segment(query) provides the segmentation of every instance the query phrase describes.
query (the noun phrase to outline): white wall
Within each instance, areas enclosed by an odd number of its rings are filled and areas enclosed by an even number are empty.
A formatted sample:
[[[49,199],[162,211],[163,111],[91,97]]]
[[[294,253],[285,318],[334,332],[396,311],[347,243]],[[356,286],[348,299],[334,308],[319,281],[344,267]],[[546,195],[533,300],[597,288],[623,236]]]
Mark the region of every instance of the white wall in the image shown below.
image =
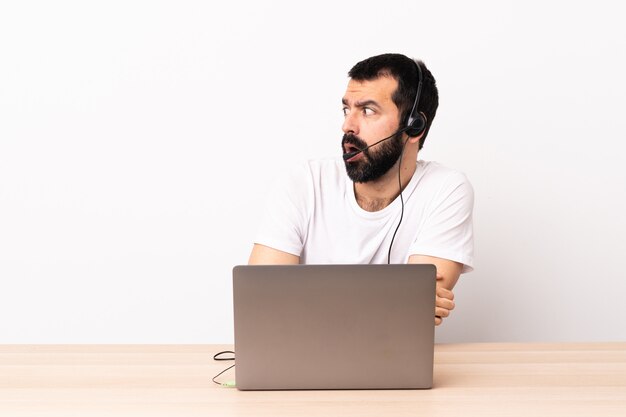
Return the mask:
[[[211,343],[232,341],[231,267],[247,261],[260,206],[269,182],[295,161],[337,155],[341,134],[340,100],[347,82],[346,71],[359,60],[382,52],[399,52],[424,59],[438,80],[441,106],[421,157],[464,170],[475,185],[476,270],[458,283],[456,313],[438,331],[438,341],[573,341],[626,340],[625,276],[622,258],[626,250],[624,140],[626,136],[626,31],[618,2],[535,1],[421,2],[335,1],[331,7],[297,2],[138,2],[2,2],[0,13],[0,343]]]

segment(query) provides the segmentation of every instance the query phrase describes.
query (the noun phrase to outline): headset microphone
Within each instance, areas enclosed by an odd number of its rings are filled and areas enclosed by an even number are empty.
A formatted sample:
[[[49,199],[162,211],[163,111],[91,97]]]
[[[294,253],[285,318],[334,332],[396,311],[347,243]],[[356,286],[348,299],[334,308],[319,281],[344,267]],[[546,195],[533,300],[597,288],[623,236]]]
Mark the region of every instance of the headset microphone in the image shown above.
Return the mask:
[[[368,148],[364,148],[366,149],[351,152],[343,154],[343,158],[345,162],[346,161],[359,153]]]
[[[404,132],[410,128],[411,127],[407,127],[400,129],[395,132],[391,135],[376,142],[362,149],[358,149],[358,150],[346,153],[343,154],[343,158],[345,162],[349,159],[366,150],[373,146],[374,146],[395,136],[400,133]]]

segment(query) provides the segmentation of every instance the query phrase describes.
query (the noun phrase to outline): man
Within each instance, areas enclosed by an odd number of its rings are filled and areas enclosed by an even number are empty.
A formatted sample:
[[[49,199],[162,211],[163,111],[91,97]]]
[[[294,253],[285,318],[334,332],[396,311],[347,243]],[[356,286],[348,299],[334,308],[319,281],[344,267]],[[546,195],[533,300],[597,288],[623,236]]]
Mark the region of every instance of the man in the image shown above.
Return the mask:
[[[310,161],[293,172],[269,196],[265,219],[260,228],[249,260],[249,264],[276,264],[430,263],[437,267],[437,290],[435,324],[439,325],[454,307],[452,290],[460,275],[473,269],[473,236],[472,227],[473,189],[463,174],[434,162],[418,160],[418,154],[427,136],[438,107],[438,91],[433,76],[424,64],[398,54],[384,54],[361,61],[350,70],[348,87],[342,100],[344,116],[342,145],[343,159]]]

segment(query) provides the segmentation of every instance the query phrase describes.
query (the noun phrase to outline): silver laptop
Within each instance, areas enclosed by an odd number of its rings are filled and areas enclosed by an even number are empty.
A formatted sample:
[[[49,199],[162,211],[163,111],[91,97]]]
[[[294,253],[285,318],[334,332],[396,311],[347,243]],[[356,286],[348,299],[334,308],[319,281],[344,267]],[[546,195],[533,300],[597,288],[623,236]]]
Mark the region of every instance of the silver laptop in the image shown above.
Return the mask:
[[[322,265],[236,266],[233,270],[236,376],[236,387],[241,390],[333,389],[423,389],[432,387],[433,369],[436,268],[432,265]]]

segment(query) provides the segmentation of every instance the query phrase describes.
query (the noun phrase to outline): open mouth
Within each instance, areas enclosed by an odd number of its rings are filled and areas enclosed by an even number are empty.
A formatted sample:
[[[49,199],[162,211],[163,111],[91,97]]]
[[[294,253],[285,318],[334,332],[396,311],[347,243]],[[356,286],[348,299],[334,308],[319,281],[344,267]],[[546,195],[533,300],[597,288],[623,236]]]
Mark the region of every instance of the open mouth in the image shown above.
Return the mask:
[[[343,148],[347,151],[344,152],[343,158],[346,163],[350,163],[355,161],[363,157],[363,151],[355,146],[351,145]]]

